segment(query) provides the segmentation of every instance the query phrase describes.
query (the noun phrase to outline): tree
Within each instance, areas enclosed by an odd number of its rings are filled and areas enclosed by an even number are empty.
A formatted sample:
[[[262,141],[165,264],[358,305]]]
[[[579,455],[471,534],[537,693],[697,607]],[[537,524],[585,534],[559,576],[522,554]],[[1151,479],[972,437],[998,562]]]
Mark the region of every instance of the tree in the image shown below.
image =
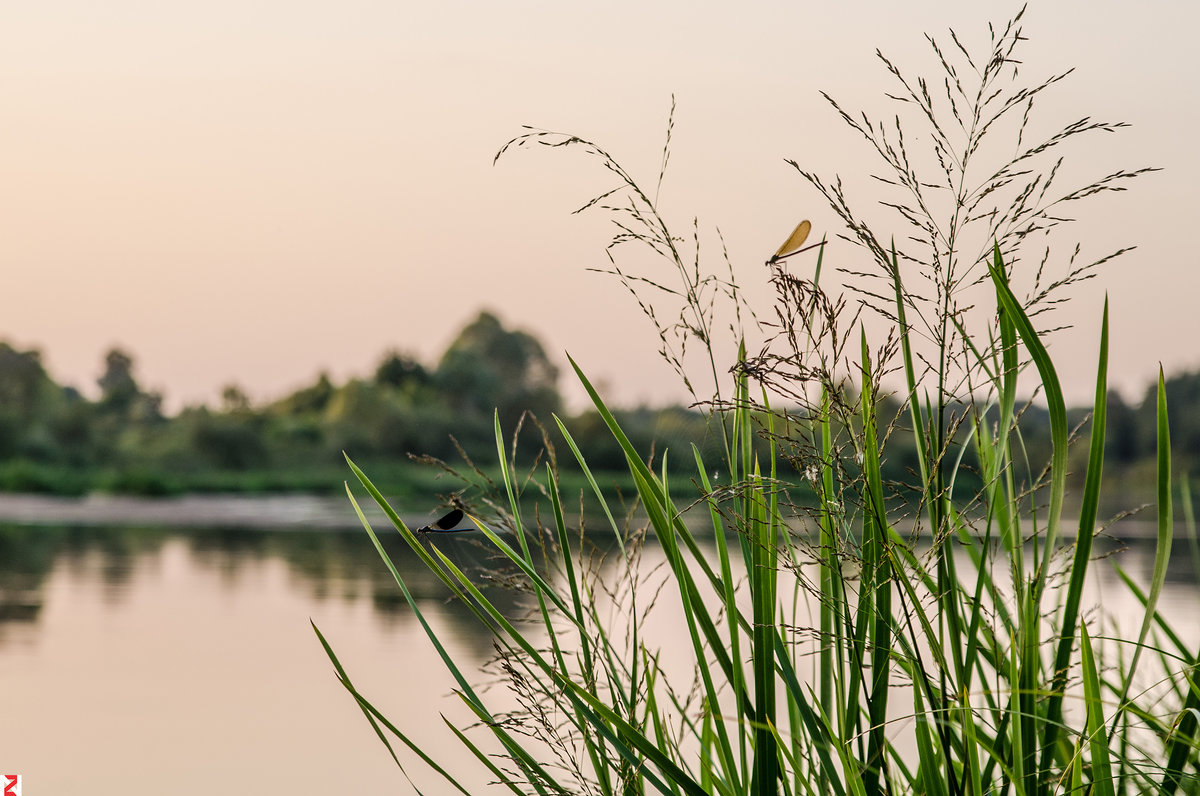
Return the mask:
[[[229,470],[243,470],[266,465],[269,461],[269,454],[264,439],[260,418],[247,412],[238,412],[221,415],[202,409],[189,415],[191,425],[189,442],[194,451],[212,466]]]
[[[18,351],[7,343],[0,343],[0,411],[27,423],[38,414],[39,404],[51,382],[42,365],[40,352],[36,350]]]
[[[101,390],[100,404],[102,408],[114,414],[125,416],[129,414],[141,391],[133,375],[133,357],[118,348],[112,348],[105,356],[105,370],[97,382]]]
[[[544,418],[559,410],[561,401],[556,385],[558,371],[547,357],[539,341],[527,332],[506,330],[495,315],[483,310],[459,335],[443,355],[435,375],[436,384],[451,405],[460,411],[489,415],[497,409],[506,428],[512,428],[526,409]]]
[[[429,375],[425,368],[414,358],[393,349],[387,353],[375,371],[374,380],[376,384],[389,386],[400,389],[412,384],[419,386],[429,383]]]
[[[243,390],[237,384],[229,384],[223,388],[221,396],[222,402],[222,410],[227,413],[247,413],[250,409],[250,400]]]
[[[1107,395],[1107,407],[1105,433],[1106,454],[1115,462],[1126,464],[1133,462],[1139,455],[1142,447],[1139,438],[1139,426],[1136,411],[1126,403],[1118,392],[1110,390]]]
[[[101,390],[101,397],[98,406],[102,414],[119,423],[146,425],[154,425],[164,420],[162,409],[163,398],[159,392],[143,392],[133,375],[134,363],[133,357],[117,347],[108,351],[105,357],[105,370],[97,382]]]
[[[47,374],[42,364],[40,352],[36,350],[19,351],[6,343],[0,343],[0,458],[17,456],[40,460],[52,459],[56,455],[55,444],[50,427],[51,420],[63,403],[60,389]]]
[[[324,411],[335,391],[327,373],[322,372],[315,383],[309,387],[301,389],[292,394],[278,401],[270,408],[273,413],[288,416],[298,416],[318,414]]]

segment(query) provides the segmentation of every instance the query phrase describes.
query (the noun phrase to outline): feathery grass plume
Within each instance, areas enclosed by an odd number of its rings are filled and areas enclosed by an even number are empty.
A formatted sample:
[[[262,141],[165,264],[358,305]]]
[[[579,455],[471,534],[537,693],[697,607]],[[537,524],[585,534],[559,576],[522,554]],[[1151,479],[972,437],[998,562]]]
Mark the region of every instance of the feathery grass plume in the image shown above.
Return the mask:
[[[686,236],[674,232],[658,209],[658,196],[668,165],[674,122],[675,105],[672,99],[662,157],[653,198],[617,160],[599,145],[574,135],[532,128],[504,144],[496,155],[496,160],[514,150],[534,147],[577,148],[596,161],[614,183],[573,212],[601,211],[610,214],[615,230],[605,250],[609,267],[588,269],[616,276],[638,303],[640,309],[652,323],[660,341],[659,353],[674,370],[697,403],[707,402],[710,387],[719,397],[724,386],[714,347],[714,335],[718,333],[718,302],[728,302],[731,315],[728,321],[733,337],[742,337],[742,312],[752,312],[739,294],[728,253],[721,247],[728,276],[707,271],[702,257],[701,237],[698,222]],[[689,344],[699,345],[709,379],[707,388],[695,385],[693,370],[685,364]],[[665,268],[648,265],[640,268],[621,265],[617,257],[629,248],[650,252]]]

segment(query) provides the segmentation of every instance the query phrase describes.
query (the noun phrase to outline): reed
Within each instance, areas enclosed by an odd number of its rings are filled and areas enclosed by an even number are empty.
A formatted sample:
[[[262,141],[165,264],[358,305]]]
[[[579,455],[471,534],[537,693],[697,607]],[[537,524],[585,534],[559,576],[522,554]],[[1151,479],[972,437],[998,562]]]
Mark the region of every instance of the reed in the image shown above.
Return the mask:
[[[932,39],[953,124],[942,127],[929,81],[910,81],[885,58],[902,100],[925,120],[940,176],[918,179],[902,131],[842,112],[894,173],[885,203],[917,231],[896,248],[853,211],[840,184],[806,173],[867,252],[873,265],[820,279],[827,245],[810,251],[812,276],[796,276],[783,256],[767,262],[777,296],[770,318],[759,319],[745,306],[732,273],[717,276],[702,269],[698,231],[675,236],[651,197],[603,148],[577,137],[530,129],[500,152],[535,145],[584,149],[617,184],[587,206],[614,214],[611,271],[628,286],[657,330],[661,350],[700,400],[690,355],[715,387],[706,401],[723,453],[716,463],[693,447],[694,478],[674,477],[662,460],[680,453],[637,450],[580,366],[570,364],[623,452],[636,490],[636,514],[603,493],[565,423],[556,430],[588,479],[590,495],[565,498],[553,465],[523,473],[496,420],[503,503],[473,523],[531,597],[532,621],[517,622],[490,600],[477,578],[403,523],[365,473],[350,462],[355,477],[417,555],[492,636],[515,709],[501,709],[448,652],[365,518],[363,523],[478,724],[450,729],[499,787],[520,794],[1002,794],[1200,792],[1198,651],[1189,649],[1157,610],[1172,541],[1170,446],[1162,381],[1159,390],[1158,541],[1148,588],[1121,574],[1145,610],[1135,638],[1113,636],[1102,609],[1081,613],[1093,557],[1103,462],[1108,338],[1107,305],[1097,349],[1095,401],[1078,523],[1064,520],[1067,454],[1072,438],[1044,322],[1062,292],[1110,257],[1079,266],[1072,255],[1058,277],[1048,256],[1031,274],[1021,272],[1022,248],[1059,221],[1060,204],[1119,187],[1144,170],[1118,172],[1056,194],[1053,184],[1061,160],[1035,165],[1073,137],[1120,127],[1084,121],[1033,144],[1022,144],[1033,100],[1061,78],[1011,90],[1002,85],[1022,36],[1018,18],[993,34],[986,58],[976,61],[951,33],[958,64]],[[462,794],[461,770],[431,759],[412,732],[383,715],[357,688],[318,629],[338,676],[399,764],[398,742]],[[1019,429],[1022,394],[1045,401],[1052,423],[1052,454],[1045,463],[1028,458]],[[907,483],[885,483],[880,472],[891,441],[911,434],[918,454]],[[1009,116],[1018,117],[1016,155],[975,175],[989,137]],[[653,613],[670,605],[687,645],[670,650],[648,629]],[[629,244],[647,247],[666,263],[645,274],[621,265],[613,252]],[[903,414],[879,417],[880,399],[889,373],[902,374]],[[892,331],[873,342],[862,313],[881,312]],[[722,363],[718,328],[729,317],[735,361]],[[603,530],[585,526],[583,515],[604,517]],[[569,521],[567,505],[579,500],[581,517]],[[531,493],[542,495],[536,514],[528,514]],[[660,571],[646,571],[650,555],[663,560]]]

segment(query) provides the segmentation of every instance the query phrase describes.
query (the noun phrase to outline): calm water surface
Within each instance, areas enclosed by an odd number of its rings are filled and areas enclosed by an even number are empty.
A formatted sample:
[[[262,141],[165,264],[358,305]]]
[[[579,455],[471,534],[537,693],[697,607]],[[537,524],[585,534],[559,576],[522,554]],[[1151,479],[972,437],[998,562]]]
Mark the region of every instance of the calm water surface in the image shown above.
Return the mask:
[[[465,721],[466,713],[449,694],[452,684],[364,534],[314,531],[81,529],[0,527],[0,770],[23,774],[29,796],[131,794],[267,793],[303,794],[413,792],[339,683],[308,622],[314,620],[330,640],[357,686],[440,760],[458,762],[471,791],[485,784],[438,718],[440,713]],[[417,571],[415,559],[396,548],[424,612],[448,635],[450,652],[475,669],[490,655],[490,644],[471,617],[445,602],[441,584]],[[1200,640],[1199,600],[1182,539],[1163,603],[1187,637]],[[1108,609],[1126,615],[1134,633],[1136,612],[1104,565],[1094,581]],[[1124,563],[1142,580],[1147,579],[1153,550],[1136,547],[1121,555]],[[476,554],[469,539],[441,539],[438,543],[464,563]],[[407,770],[426,793],[445,793],[447,788],[414,763]],[[516,597],[502,596],[514,616],[524,610]],[[663,632],[679,631],[679,623],[662,621]]]
[[[436,716],[458,712],[441,667],[364,534],[233,530],[184,532],[110,529],[5,528],[0,537],[0,769],[24,775],[27,794],[196,794],[213,792],[302,794],[406,792],[405,780],[339,683],[309,624],[310,618],[322,628],[355,681],[389,716],[431,724],[421,736],[433,745],[446,734]],[[439,584],[416,579],[430,618],[451,631],[451,652],[480,662],[490,649],[468,619],[442,604]]]

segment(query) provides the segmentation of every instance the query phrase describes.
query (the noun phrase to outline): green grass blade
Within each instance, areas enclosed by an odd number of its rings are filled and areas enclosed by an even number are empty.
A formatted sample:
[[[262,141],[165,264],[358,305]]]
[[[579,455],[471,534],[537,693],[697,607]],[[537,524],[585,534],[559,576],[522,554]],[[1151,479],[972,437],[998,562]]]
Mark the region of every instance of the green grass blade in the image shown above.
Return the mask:
[[[676,543],[674,526],[657,504],[647,504],[646,508],[660,541],[678,587],[685,623],[696,659],[704,662],[712,642],[706,644],[705,639],[720,638],[716,623],[698,594],[680,549]],[[723,723],[718,723],[716,730],[720,745],[720,760],[727,777],[733,784],[738,782],[738,766],[734,750]],[[720,693],[709,666],[701,664],[697,669],[703,685],[706,701],[711,705],[718,705]],[[726,658],[718,667],[732,666],[735,671],[739,668],[731,659]],[[746,700],[736,700],[735,705],[744,706]]]
[[[601,417],[624,452],[630,470],[641,478],[656,504],[665,505],[667,501],[656,476],[646,465],[625,433],[593,386],[574,360],[569,356],[567,357]],[[684,532],[681,536],[687,546],[697,566],[718,592],[723,588],[719,578],[708,562],[702,550],[697,546],[676,512],[672,512],[676,525]],[[749,623],[744,616],[739,616],[739,621],[749,628]]]
[[[590,681],[594,679],[595,665],[592,647],[592,638],[583,629],[587,624],[579,581],[576,574],[571,543],[568,534],[560,496],[558,480],[553,468],[547,463],[546,474],[563,569],[563,578],[569,585],[574,622],[576,628],[583,675]],[[600,792],[604,794],[612,793],[608,767],[602,762],[606,752],[603,740],[594,738],[589,727],[581,715],[577,715],[577,725],[584,737],[583,743],[599,782]],[[566,672],[568,667],[556,645],[559,669]],[[602,635],[597,643],[603,644],[605,640]]]
[[[1052,454],[1049,502],[1045,548],[1049,552],[1055,548],[1060,534],[1062,506],[1064,501],[1068,445],[1068,432],[1065,403],[1060,383],[1050,357],[1036,330],[1008,285],[998,246],[994,250],[994,263],[989,266],[998,301],[1003,311],[1008,315],[1035,364],[1042,381],[1051,427]],[[1043,566],[1038,574],[1038,583],[1044,582],[1046,570]]]
[[[461,731],[448,720],[443,717],[443,721],[456,737],[496,779],[495,781],[505,785],[510,791],[521,796],[525,796],[525,791],[506,773],[493,762],[492,756],[482,750]]]
[[[1115,735],[1121,712],[1120,708],[1125,702],[1142,654],[1150,629],[1154,622],[1158,600],[1165,582],[1173,537],[1173,522],[1171,478],[1171,449],[1164,376],[1160,366],[1157,399],[1157,458],[1158,528],[1155,557],[1149,592],[1145,605],[1143,617],[1132,659],[1123,673],[1124,684],[1118,699],[1118,709],[1109,735]]]
[[[357,690],[325,637],[315,623],[309,620],[321,645],[334,666],[339,681],[353,697],[374,731],[406,778],[416,788],[389,741],[380,728],[381,723],[425,763],[429,767],[444,778],[465,796],[471,796],[465,789],[418,745],[381,715]]]
[[[1162,780],[1159,786],[1160,796],[1173,796],[1185,781],[1183,772],[1190,758],[1195,768],[1197,752],[1200,748],[1200,689],[1193,678],[1185,678],[1188,689],[1182,708],[1172,727],[1164,748],[1166,763]],[[1192,662],[1192,672],[1196,671],[1197,661],[1200,661],[1200,651]]]
[[[826,712],[837,717],[839,724],[844,723],[845,712],[840,702],[835,706],[834,697],[835,687],[843,666],[843,656],[839,653],[844,647],[843,625],[839,615],[839,608],[844,602],[841,566],[838,555],[839,533],[839,520],[834,508],[836,500],[833,459],[833,434],[831,426],[831,399],[827,386],[823,384],[820,422],[821,468],[818,494],[821,502],[819,513],[820,541],[819,553],[820,583],[820,649],[818,659],[820,704]]]
[[[773,536],[774,525],[767,516],[767,509],[760,490],[754,489],[752,511],[749,517],[752,548],[755,554],[750,569],[753,574],[749,578],[753,604],[754,626],[751,663],[755,690],[755,743],[755,772],[750,791],[759,794],[770,794],[776,791],[779,774],[777,742],[771,728],[775,725],[776,708],[773,654],[775,627],[774,585],[777,572],[777,550]]]
[[[560,418],[555,414],[554,419],[560,431],[581,467],[587,481],[592,488],[607,519],[621,553],[625,555],[624,536],[609,507],[608,502],[605,498],[583,454],[570,433]]]
[[[947,783],[941,774],[946,761],[941,756],[934,742],[930,727],[938,723],[931,710],[927,712],[922,694],[922,688],[914,686],[913,690],[914,708],[915,735],[918,753],[919,768],[918,773],[924,792],[930,796],[940,796],[949,792]]]
[[[720,597],[727,616],[733,616],[738,611],[731,565],[719,505],[713,495],[712,487],[699,450],[694,444],[693,452],[700,481],[707,499],[714,530],[714,543],[717,548],[723,587]],[[747,757],[746,734],[738,733],[737,761],[733,760],[734,750],[724,722],[716,722],[713,729],[721,751],[721,758],[726,768],[726,777],[740,790],[740,777],[738,772],[745,769]],[[730,662],[741,660],[741,634],[737,622],[726,622]],[[735,693],[743,694],[748,691],[742,667],[731,664],[732,685]],[[717,703],[710,695],[709,704],[715,709]],[[701,667],[701,673],[705,674],[706,667]],[[709,688],[708,677],[704,687]]]
[[[868,794],[883,792],[879,783],[886,761],[887,740],[885,735],[890,680],[891,632],[892,627],[891,594],[892,575],[891,558],[887,550],[887,521],[883,495],[876,427],[874,385],[869,349],[864,328],[861,332],[862,379],[861,384],[861,406],[863,429],[863,468],[866,479],[866,501],[863,524],[864,571],[863,594],[870,593],[869,605],[862,618],[869,623],[869,641],[871,652],[871,681],[868,693],[869,718],[868,751],[864,772],[864,783]]]
[[[1080,624],[1081,659],[1087,716],[1086,723],[1091,765],[1091,781],[1093,793],[1097,796],[1115,796],[1108,735],[1105,730],[1100,682],[1093,649],[1086,625]]]
[[[1106,430],[1108,339],[1108,308],[1106,299],[1102,321],[1099,361],[1092,417],[1091,437],[1085,484],[1081,505],[1076,544],[1064,606],[1061,613],[1062,626],[1052,669],[1053,678],[1048,698],[1041,764],[1043,771],[1048,767],[1058,740],[1059,727],[1063,717],[1062,709],[1083,589],[1089,567],[1099,502]]]

